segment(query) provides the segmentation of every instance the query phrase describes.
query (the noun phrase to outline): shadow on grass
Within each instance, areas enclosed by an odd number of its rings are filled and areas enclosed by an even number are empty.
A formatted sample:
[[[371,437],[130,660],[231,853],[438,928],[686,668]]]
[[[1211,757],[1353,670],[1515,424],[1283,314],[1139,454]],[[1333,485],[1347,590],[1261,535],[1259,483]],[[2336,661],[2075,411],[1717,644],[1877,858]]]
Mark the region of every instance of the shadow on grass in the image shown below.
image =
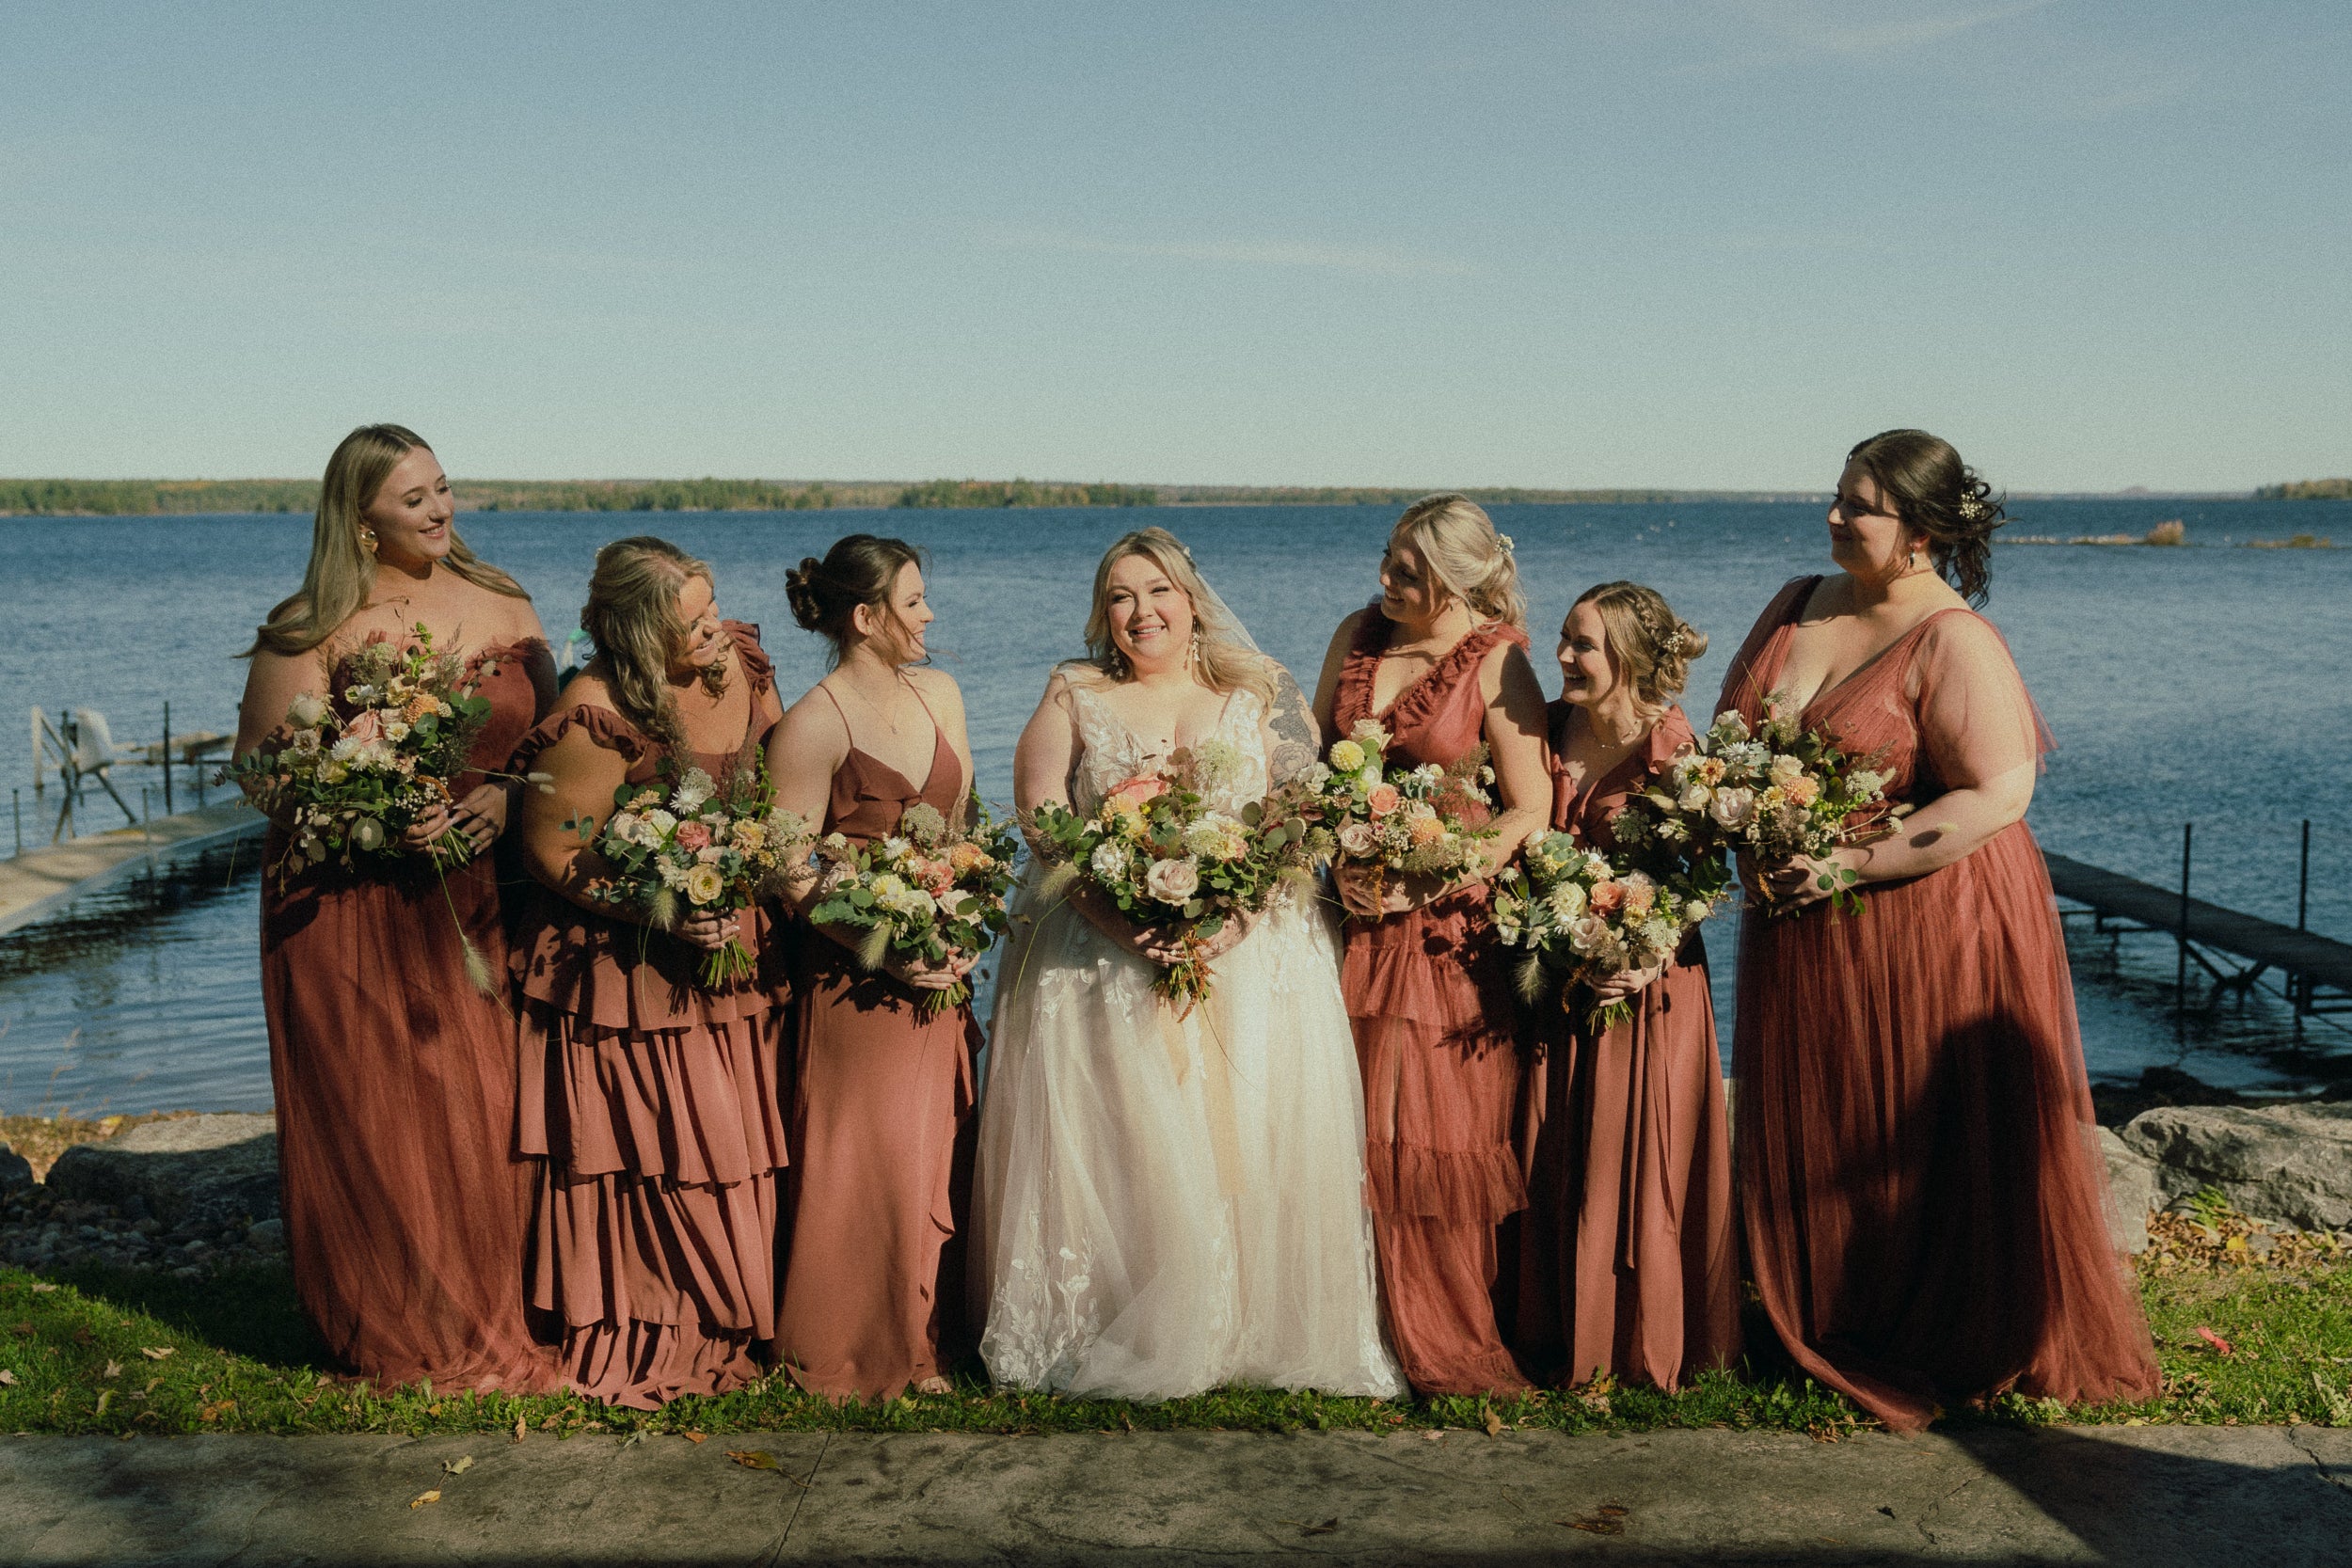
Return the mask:
[[[87,1267],[57,1272],[51,1276],[118,1310],[144,1313],[177,1330],[228,1353],[282,1369],[308,1369],[326,1373],[338,1370],[325,1344],[301,1309],[286,1264],[264,1264],[185,1279],[159,1272]]]

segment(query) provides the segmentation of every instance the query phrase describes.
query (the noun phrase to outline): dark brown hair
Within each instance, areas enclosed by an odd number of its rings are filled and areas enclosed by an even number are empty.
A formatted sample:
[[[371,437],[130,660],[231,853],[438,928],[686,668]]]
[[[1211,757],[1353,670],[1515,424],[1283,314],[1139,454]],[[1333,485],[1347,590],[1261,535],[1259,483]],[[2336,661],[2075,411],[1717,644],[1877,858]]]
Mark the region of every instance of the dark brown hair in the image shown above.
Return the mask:
[[[902,540],[860,533],[836,540],[822,560],[810,556],[787,574],[787,599],[796,622],[803,628],[822,634],[832,644],[836,664],[854,637],[853,612],[860,605],[879,610],[886,610],[899,572],[909,564],[924,568],[925,553]]]
[[[1875,435],[1852,448],[1848,456],[1876,482],[1884,502],[1904,525],[1926,534],[1935,570],[1974,606],[1982,606],[1989,593],[1992,533],[2007,520],[2002,500],[1994,499],[1990,485],[1964,464],[1952,445],[1920,429],[1897,429]]]

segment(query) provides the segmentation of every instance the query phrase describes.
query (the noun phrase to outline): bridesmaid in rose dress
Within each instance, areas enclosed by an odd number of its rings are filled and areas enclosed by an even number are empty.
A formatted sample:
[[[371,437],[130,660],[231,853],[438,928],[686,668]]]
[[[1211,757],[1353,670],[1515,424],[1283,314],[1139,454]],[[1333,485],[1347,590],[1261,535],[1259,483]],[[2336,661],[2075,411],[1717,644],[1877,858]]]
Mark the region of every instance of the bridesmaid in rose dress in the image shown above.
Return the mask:
[[[1523,1067],[1516,995],[1488,916],[1489,886],[1482,879],[1448,886],[1420,876],[1376,879],[1343,864],[1337,882],[1347,911],[1343,983],[1366,1094],[1367,1162],[1384,1311],[1392,1346],[1411,1386],[1422,1394],[1515,1391],[1527,1387],[1497,1327],[1498,1227],[1526,1203],[1524,1173],[1512,1133]],[[1394,527],[1381,562],[1382,598],[1341,623],[1326,657],[1315,704],[1328,738],[1370,719],[1392,734],[1391,758],[1447,766],[1486,745],[1498,780],[1490,863],[1503,864],[1544,818],[1550,794],[1543,750],[1544,700],[1525,656],[1524,610],[1509,546],[1480,507],[1450,493],[1415,502]]]
[[[599,550],[581,620],[597,653],[516,751],[514,768],[549,774],[549,793],[528,796],[522,846],[539,888],[515,936],[523,1046],[520,1148],[540,1165],[530,1269],[531,1300],[562,1333],[561,1366],[574,1387],[610,1402],[649,1409],[683,1393],[720,1393],[763,1374],[755,1351],[773,1336],[776,1174],[787,1159],[777,1071],[788,990],[757,907],[732,916],[701,911],[658,931],[592,896],[606,863],[588,845],[614,810],[614,791],[625,784],[668,789],[697,767],[723,788],[755,771],[781,708],[755,626],[719,619],[709,568],[659,538],[619,540]],[[762,959],[759,973],[707,988],[698,978],[701,958],[738,935]]]
[[[1728,1365],[1739,1354],[1737,1247],[1734,1240],[1730,1144],[1704,945],[1695,930],[1667,963],[1539,1002],[1534,1026],[1542,1050],[1536,1102],[1543,1108],[1522,1230],[1516,1342],[1523,1366],[1542,1380],[1580,1383],[1600,1374],[1673,1391],[1689,1372]],[[1615,581],[1587,590],[1565,617],[1558,648],[1564,694],[1549,710],[1553,794],[1550,828],[1600,853],[1616,850],[1608,823],[1693,736],[1688,718],[1673,702],[1708,642],[1648,587]],[[1585,1022],[1592,1007],[1629,998],[1632,1016],[1601,1032]]]
[[[528,598],[509,576],[474,556],[455,533],[449,483],[423,439],[398,426],[356,429],[335,451],[326,472],[304,586],[260,627],[241,711],[237,753],[283,740],[288,705],[302,692],[333,701],[336,665],[358,643],[428,626],[438,649],[467,651],[493,710],[449,810],[411,829],[406,847],[419,851],[454,827],[469,839],[476,857],[439,875],[422,852],[385,869],[349,874],[329,863],[263,882],[262,927],[262,999],[270,1039],[286,1228],[298,1295],[335,1357],[385,1386],[430,1379],[438,1387],[535,1391],[556,1381],[526,1324],[520,1270],[530,1169],[514,1152],[515,1046],[503,1007],[469,982],[460,929],[493,966],[506,957],[493,848],[515,805],[511,783],[488,777],[553,697],[553,662]],[[273,864],[287,844],[274,829],[265,856]]]
[[[787,884],[798,913],[789,1123],[795,1163],[787,1177],[777,1355],[803,1387],[835,1398],[894,1399],[911,1385],[925,1392],[947,1392],[946,1370],[963,1347],[961,1259],[970,1196],[979,1031],[967,1000],[927,1018],[917,1006],[926,995],[964,982],[972,961],[960,956],[942,965],[893,953],[878,973],[864,970],[852,953],[860,933],[805,923],[820,894],[812,875]],[[834,669],[787,713],[769,745],[780,804],[861,844],[895,833],[907,809],[924,803],[961,825],[973,775],[961,690],[946,673],[923,667],[930,609],[918,552],[905,542],[858,533],[836,542],[823,560],[806,559],[787,578],[796,620],[833,643]]]
[[[1851,451],[1827,524],[1838,576],[1793,579],[1763,612],[1728,673],[1721,704],[1756,722],[1769,700],[1856,753],[1880,755],[1889,798],[1916,807],[1892,835],[1819,862],[1744,868],[1754,900],[1743,926],[1736,1037],[1740,1195],[1753,1274],[1770,1321],[1801,1367],[1899,1431],[1923,1428],[1942,1402],[2011,1390],[2070,1402],[2153,1397],[2158,1380],[2149,1332],[2104,1218],[2107,1197],[2054,892],[2025,815],[2047,736],[2000,634],[1970,608],[1983,600],[1999,506],[1948,443],[1904,429],[1867,439]],[[1864,912],[1847,917],[1821,906],[1820,879],[1840,867],[1857,874]]]

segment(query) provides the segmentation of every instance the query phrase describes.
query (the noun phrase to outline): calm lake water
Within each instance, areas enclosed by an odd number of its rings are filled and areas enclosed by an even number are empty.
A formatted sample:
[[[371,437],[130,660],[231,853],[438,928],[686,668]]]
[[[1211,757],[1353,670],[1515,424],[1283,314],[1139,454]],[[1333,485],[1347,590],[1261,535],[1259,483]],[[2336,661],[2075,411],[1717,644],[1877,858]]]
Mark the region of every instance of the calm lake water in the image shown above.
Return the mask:
[[[1989,615],[2004,629],[2059,742],[2029,818],[2050,849],[2168,886],[2178,883],[2182,824],[2196,823],[2195,892],[2231,907],[2294,923],[2299,823],[2312,820],[2312,927],[2352,941],[2352,553],[2222,547],[2310,531],[2352,543],[2352,505],[2122,500],[2020,503],[2017,534],[2140,534],[2158,520],[2185,519],[2192,548],[2006,547],[1998,550]],[[791,624],[783,591],[786,569],[849,531],[898,533],[932,552],[933,646],[965,688],[983,793],[1009,798],[1011,748],[1054,659],[1076,652],[1094,561],[1118,531],[1153,520],[1175,531],[1263,644],[1310,685],[1336,621],[1374,594],[1376,559],[1393,508],[1216,508],[1104,511],[466,515],[464,534],[529,587],[555,641],[573,626],[596,545],[628,531],[657,531],[714,563],[723,611],[762,625],[787,697],[822,673],[821,645]],[[65,919],[0,940],[0,1111],[264,1107],[270,1099],[258,985],[251,851],[151,900],[139,890],[82,900]],[[244,667],[232,659],[269,606],[298,584],[308,547],[308,518],[0,519],[0,691],[13,710],[98,707],[121,740],[153,738],[168,699],[176,732],[230,728]],[[1497,508],[1530,583],[1538,672],[1557,689],[1549,648],[1566,606],[1588,584],[1626,577],[1658,586],[1715,644],[1696,669],[1689,706],[1703,724],[1726,663],[1756,614],[1788,576],[1829,569],[1819,506],[1723,504]],[[2150,1064],[2175,1064],[2216,1083],[2286,1090],[2352,1074],[2352,1020],[2295,1022],[2271,988],[2175,1015],[2172,947],[2153,935],[2095,939],[2076,940],[2078,999],[2093,1075],[2124,1080]],[[0,730],[0,779],[29,785],[28,736],[14,721]],[[1726,1033],[1733,933],[1720,920],[1708,934]],[[27,842],[47,839],[27,786],[20,790]],[[84,820],[103,828],[120,818],[102,799]]]

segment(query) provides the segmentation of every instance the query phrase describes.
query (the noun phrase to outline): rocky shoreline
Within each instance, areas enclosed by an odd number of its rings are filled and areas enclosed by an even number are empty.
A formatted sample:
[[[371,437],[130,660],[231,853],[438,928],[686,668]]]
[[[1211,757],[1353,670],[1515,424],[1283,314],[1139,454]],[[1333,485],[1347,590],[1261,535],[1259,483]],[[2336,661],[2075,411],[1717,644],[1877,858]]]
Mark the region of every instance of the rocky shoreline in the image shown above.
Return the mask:
[[[164,1271],[187,1279],[282,1258],[275,1120],[271,1114],[176,1114],[121,1123],[43,1124],[29,1142],[50,1164],[44,1172],[0,1142],[0,1261],[44,1274],[84,1265]],[[2352,1251],[2352,1101],[2257,1104],[2168,1069],[2152,1069],[2137,1087],[2101,1090],[2099,1142],[2110,1179],[2119,1246],[2134,1255],[2149,1250],[2151,1215],[2185,1216],[2218,1236],[2217,1216],[2233,1215],[2238,1249],[2253,1260],[2298,1236],[2328,1252]]]

